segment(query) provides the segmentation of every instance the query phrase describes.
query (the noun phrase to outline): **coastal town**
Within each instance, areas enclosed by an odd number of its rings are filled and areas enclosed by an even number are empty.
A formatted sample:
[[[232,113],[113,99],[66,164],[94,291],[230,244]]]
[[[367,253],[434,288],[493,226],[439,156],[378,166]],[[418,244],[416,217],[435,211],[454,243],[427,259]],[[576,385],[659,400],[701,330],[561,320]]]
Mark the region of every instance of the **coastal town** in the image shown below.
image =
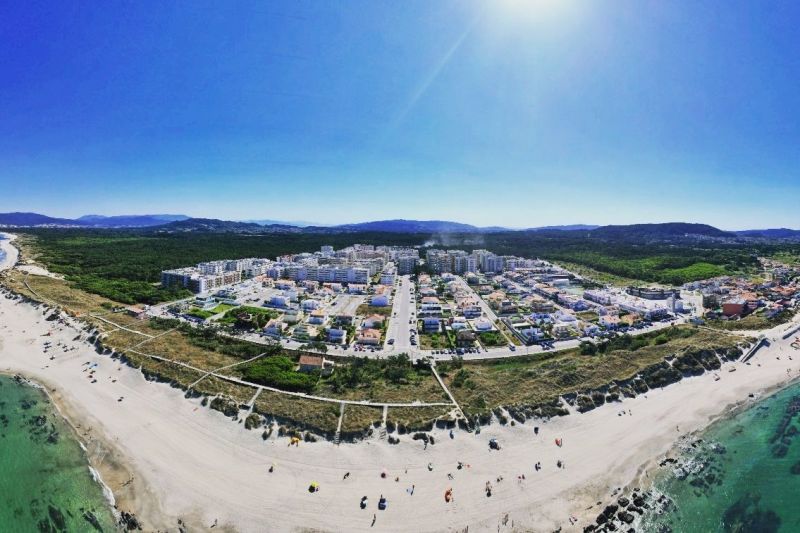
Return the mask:
[[[41,0],[3,4],[0,179],[0,532],[319,533],[800,533],[800,181],[798,174],[800,127],[800,2],[590,2],[578,0],[505,0],[453,2],[60,2]]]
[[[415,357],[447,358],[458,356],[468,359],[503,357],[573,347],[619,334],[651,332],[681,323],[722,325],[735,330],[738,321],[761,320],[765,326],[796,309],[800,295],[797,270],[769,261],[757,276],[713,278],[676,287],[604,286],[545,260],[496,255],[488,251],[357,245],[337,250],[325,245],[318,251],[268,258],[221,260],[161,272],[162,286],[181,286],[196,294],[193,298],[152,306],[131,307],[130,313],[142,316],[176,317],[193,324],[220,327],[252,341],[280,342],[289,347],[324,353],[379,356],[403,352]]]
[[[222,522],[244,530],[257,529],[267,511],[275,528],[292,527],[298,518],[320,528],[405,530],[404,514],[415,508],[414,528],[426,529],[450,512],[449,524],[485,530],[546,527],[577,531],[610,531],[638,524],[646,508],[659,512],[670,503],[651,492],[602,486],[577,499],[574,492],[597,479],[636,480],[640,465],[656,456],[669,466],[676,432],[688,448],[697,445],[690,432],[703,427],[717,407],[749,397],[754,401],[769,387],[800,374],[796,320],[756,331],[769,341],[755,344],[748,334],[731,336],[729,349],[704,354],[701,368],[691,361],[696,349],[671,362],[684,373],[664,379],[656,374],[671,367],[665,362],[628,385],[564,395],[562,405],[547,415],[524,416],[510,405],[469,427],[444,415],[420,430],[401,429],[391,413],[427,409],[458,412],[468,392],[446,368],[469,358],[502,358],[512,364],[529,350],[557,352],[571,343],[579,348],[640,334],[655,349],[662,329],[669,347],[671,330],[686,333],[754,318],[771,321],[797,306],[796,271],[775,263],[748,281],[736,278],[711,279],[681,287],[604,287],[545,260],[503,257],[503,266],[467,266],[466,272],[443,259],[445,250],[424,250],[399,269],[391,247],[354,247],[267,259],[219,261],[164,272],[163,282],[208,287],[187,299],[151,306],[111,308],[82,317],[61,311],[37,292],[64,284],[42,267],[22,261],[24,297],[4,289],[0,304],[8,367],[49,385],[54,379],[68,390],[70,401],[93,406],[91,418],[69,412],[95,463],[106,459],[110,445],[92,429],[95,423],[111,434],[125,434],[137,464],[136,477],[100,468],[127,509],[132,493],[164,503],[182,516],[180,524],[206,528]],[[259,386],[232,406],[214,395],[244,382],[220,370],[248,364],[252,359],[214,357],[213,366],[189,371],[201,362],[197,350],[179,341],[175,323],[284,348],[300,347],[296,373],[310,372],[327,381],[346,368],[344,354],[389,359],[399,351],[435,362],[451,402],[392,403],[308,395]],[[314,404],[336,406],[342,430],[361,409],[375,410],[379,420],[350,445],[337,437],[321,442],[307,431],[287,430],[281,418],[265,415],[289,399],[305,402],[290,409],[316,411]],[[172,366],[192,381],[187,390],[152,378]],[[182,494],[178,487],[205,482],[213,475],[214,483],[207,496]],[[169,528],[161,514],[143,512],[140,516],[122,515],[134,527],[142,520]],[[338,253],[341,263],[319,280],[320,264]],[[119,351],[97,341],[106,337],[115,344],[124,339],[132,345]],[[139,347],[147,343],[166,352],[145,357]],[[230,495],[253,511],[233,513]],[[6,265],[13,268],[17,250],[0,240],[11,256]],[[279,511],[285,504],[299,510],[291,518]],[[16,268],[6,271],[5,282],[14,284]],[[752,309],[726,306],[744,299]],[[702,342],[698,332],[683,347]],[[201,501],[206,511],[186,512]],[[153,329],[163,318],[171,329]],[[196,466],[198,460],[209,466],[201,473]],[[341,328],[341,341],[329,332]],[[523,365],[518,372],[535,379]],[[141,367],[150,356],[156,364]]]

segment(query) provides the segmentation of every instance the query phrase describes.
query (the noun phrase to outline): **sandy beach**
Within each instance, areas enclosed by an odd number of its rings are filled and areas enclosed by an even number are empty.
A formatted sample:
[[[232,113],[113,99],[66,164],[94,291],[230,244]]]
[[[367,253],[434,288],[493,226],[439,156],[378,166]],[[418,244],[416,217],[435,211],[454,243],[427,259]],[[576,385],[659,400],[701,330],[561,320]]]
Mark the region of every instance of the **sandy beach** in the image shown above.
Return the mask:
[[[179,530],[179,518],[192,530],[212,527],[225,531],[463,531],[551,531],[561,526],[565,531],[580,531],[601,509],[593,506],[616,489],[641,480],[645,467],[668,452],[678,436],[701,429],[732,406],[788,383],[800,374],[800,353],[789,347],[789,340],[777,340],[759,351],[749,364],[727,362],[719,372],[718,382],[710,372],[620,403],[608,404],[587,413],[509,427],[493,424],[477,434],[456,431],[452,440],[445,431],[435,432],[436,444],[427,447],[406,437],[394,446],[376,439],[355,444],[305,443],[290,447],[286,438],[262,439],[261,431],[250,431],[167,385],[146,381],[140,372],[96,352],[75,337],[81,333],[72,326],[44,320],[43,309],[0,294],[0,372],[19,373],[44,385],[86,446],[91,461],[113,492],[121,510],[134,511],[148,529]],[[502,445],[501,451],[490,451],[487,441],[494,436]],[[388,508],[381,512],[376,505],[381,494],[388,499]],[[87,364],[97,364],[94,384],[88,377]],[[487,480],[495,487],[490,498],[483,492]],[[444,491],[452,487],[454,500],[445,503]],[[320,492],[308,493],[310,482],[319,482]],[[17,254],[10,251],[4,264],[12,266]],[[363,495],[369,499],[365,510],[358,505]],[[44,353],[45,340],[58,346]],[[570,525],[569,516],[580,518],[578,525]],[[563,439],[563,447],[555,446],[555,438]],[[534,463],[541,462],[542,470],[534,471]]]
[[[16,235],[0,232],[0,250],[5,253],[0,262],[0,271],[13,267],[17,262],[19,254],[18,249],[12,245],[14,239],[16,239]]]

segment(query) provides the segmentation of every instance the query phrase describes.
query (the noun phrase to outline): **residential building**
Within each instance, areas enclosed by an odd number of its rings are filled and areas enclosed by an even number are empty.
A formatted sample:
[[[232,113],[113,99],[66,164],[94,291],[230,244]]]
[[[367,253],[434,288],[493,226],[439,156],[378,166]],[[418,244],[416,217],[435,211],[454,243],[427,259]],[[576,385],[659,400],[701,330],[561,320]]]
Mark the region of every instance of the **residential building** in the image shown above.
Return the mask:
[[[299,361],[298,371],[303,372],[307,372],[320,371],[324,368],[325,361],[324,357],[317,355],[304,354],[300,356]]]
[[[327,333],[328,341],[335,344],[341,344],[345,342],[347,333],[346,330],[339,328],[330,328]]]
[[[400,275],[408,275],[413,274],[419,259],[418,256],[404,255],[397,258],[397,270]]]
[[[376,329],[366,328],[368,329],[363,329],[358,333],[357,340],[358,344],[371,345],[379,345],[381,337],[381,331]]]
[[[423,330],[427,332],[438,332],[440,329],[440,319],[437,317],[422,317],[423,325]]]

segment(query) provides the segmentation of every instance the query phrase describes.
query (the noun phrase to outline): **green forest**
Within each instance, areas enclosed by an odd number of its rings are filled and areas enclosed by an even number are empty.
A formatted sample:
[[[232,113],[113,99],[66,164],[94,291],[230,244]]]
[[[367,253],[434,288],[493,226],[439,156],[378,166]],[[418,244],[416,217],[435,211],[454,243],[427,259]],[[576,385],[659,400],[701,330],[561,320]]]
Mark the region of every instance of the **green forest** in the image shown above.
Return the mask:
[[[438,237],[427,234],[410,234],[371,232],[357,233],[293,233],[284,234],[184,233],[170,234],[150,230],[52,229],[25,229],[25,240],[33,249],[36,259],[52,271],[62,274],[79,288],[124,303],[153,303],[172,300],[189,294],[181,289],[164,289],[159,286],[160,272],[165,269],[192,265],[202,261],[230,258],[259,257],[273,258],[284,254],[318,250],[324,243],[339,248],[356,243],[394,245],[421,245]],[[720,275],[753,271],[757,266],[757,255],[797,254],[796,247],[749,242],[704,240],[700,241],[633,241],[595,238],[588,232],[576,231],[510,232],[481,234],[448,234],[446,248],[474,249],[485,248],[495,253],[575,263],[602,272],[637,280],[675,285]]]

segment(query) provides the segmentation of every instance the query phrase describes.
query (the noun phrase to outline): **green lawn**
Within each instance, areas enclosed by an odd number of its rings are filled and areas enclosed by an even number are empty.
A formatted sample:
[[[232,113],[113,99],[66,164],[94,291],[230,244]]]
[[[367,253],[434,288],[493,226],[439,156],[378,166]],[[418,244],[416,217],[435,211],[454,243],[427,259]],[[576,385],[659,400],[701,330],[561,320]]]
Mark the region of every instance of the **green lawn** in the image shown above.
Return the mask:
[[[190,316],[204,320],[216,315],[216,313],[212,311],[208,310],[204,310],[200,308],[196,307],[192,307],[184,314]]]
[[[228,311],[232,309],[235,309],[239,306],[235,305],[233,305],[221,303],[211,310],[214,314],[219,314]]]

